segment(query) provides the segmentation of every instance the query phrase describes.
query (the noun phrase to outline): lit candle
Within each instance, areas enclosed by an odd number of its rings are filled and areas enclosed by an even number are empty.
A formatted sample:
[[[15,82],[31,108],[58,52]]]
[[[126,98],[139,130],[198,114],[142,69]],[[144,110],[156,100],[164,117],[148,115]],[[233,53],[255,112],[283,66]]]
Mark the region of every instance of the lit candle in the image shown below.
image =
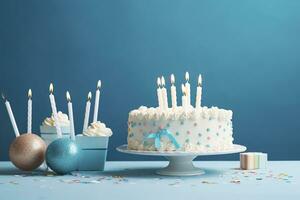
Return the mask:
[[[61,138],[62,137],[62,133],[60,125],[58,120],[57,111],[56,105],[55,98],[53,94],[53,90],[54,90],[52,82],[49,87],[49,93],[50,91],[49,97],[51,106],[54,119],[56,130],[58,138]]]
[[[197,92],[196,95],[196,103],[195,107],[198,108],[202,107],[201,106],[201,102],[202,90],[202,78],[201,73],[198,78]]]
[[[96,122],[98,117],[99,104],[100,96],[101,80],[99,80],[97,84],[97,86],[95,98],[94,113],[93,118],[93,122]]]
[[[163,108],[166,109],[168,108],[168,102],[167,91],[165,87],[165,80],[163,76],[161,78],[162,90],[163,104]]]
[[[27,133],[32,133],[32,92],[30,88],[28,91],[28,107],[27,122]]]
[[[189,74],[187,71],[185,75],[186,83],[185,82],[186,91],[187,105],[188,106],[192,105],[191,104],[190,88],[190,85],[188,81],[189,81]]]
[[[89,121],[90,109],[91,103],[90,103],[92,96],[91,92],[89,92],[88,95],[86,103],[85,113],[84,122],[83,129],[83,133],[88,127]]]
[[[158,76],[157,81],[157,87],[158,85],[157,92],[158,102],[158,106],[161,110],[163,106],[162,94],[161,83],[161,82],[160,78]]]
[[[186,109],[187,101],[186,91],[186,87],[182,84],[181,86],[182,90],[182,105],[183,109]]]
[[[177,101],[176,86],[174,85],[175,83],[175,78],[174,74],[171,74],[171,94],[172,108],[176,108],[177,106]]]
[[[68,104],[68,111],[70,122],[70,127],[71,139],[74,140],[75,140],[75,133],[74,122],[73,113],[73,109],[70,95],[68,91],[66,93],[66,97]]]
[[[10,120],[14,130],[15,134],[16,137],[20,136],[20,134],[15,120],[10,104],[8,100],[7,100],[3,94],[2,93],[2,97],[5,103],[7,111],[9,115]]]

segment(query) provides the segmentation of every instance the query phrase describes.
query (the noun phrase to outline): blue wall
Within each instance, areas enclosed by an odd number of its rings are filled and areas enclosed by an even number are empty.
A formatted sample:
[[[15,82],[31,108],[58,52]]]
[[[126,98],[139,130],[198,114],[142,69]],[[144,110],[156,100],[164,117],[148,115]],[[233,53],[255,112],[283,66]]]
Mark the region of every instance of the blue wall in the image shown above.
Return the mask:
[[[210,0],[151,0],[63,0],[41,1],[37,0],[17,1],[0,1],[0,90],[5,92],[11,102],[20,130],[26,131],[26,109],[27,99],[26,95],[28,88],[32,88],[34,104],[33,127],[36,133],[43,119],[50,114],[48,94],[49,83],[53,80],[59,110],[67,111],[65,91],[70,90],[75,108],[76,128],[80,132],[82,125],[85,100],[88,90],[94,90],[98,78],[103,81],[103,90],[100,107],[100,118],[115,131],[110,143],[109,160],[142,159],[153,159],[144,157],[123,155],[115,151],[116,146],[126,143],[127,129],[127,117],[129,111],[142,105],[155,106],[156,102],[155,80],[158,75],[169,76],[172,72],[176,75],[178,85],[183,79],[185,71],[190,71],[192,86],[195,86],[198,73],[202,73],[204,80],[203,103],[208,106],[214,105],[234,110],[234,131],[235,143],[246,145],[250,151],[267,151],[271,159],[299,159],[300,129],[299,117],[300,113],[300,66],[300,1],[294,0],[228,0],[224,1]],[[0,160],[8,160],[8,146],[15,136],[3,103],[0,107]],[[236,155],[214,157],[210,159],[237,159]]]

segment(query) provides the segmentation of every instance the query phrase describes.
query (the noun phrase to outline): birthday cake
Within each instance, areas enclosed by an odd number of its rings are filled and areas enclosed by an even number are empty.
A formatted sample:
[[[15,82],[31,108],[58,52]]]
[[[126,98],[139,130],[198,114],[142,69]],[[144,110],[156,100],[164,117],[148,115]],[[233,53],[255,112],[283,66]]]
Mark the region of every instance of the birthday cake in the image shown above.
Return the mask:
[[[190,90],[188,84],[182,85],[183,97],[182,95],[183,105],[181,106],[177,106],[176,97],[176,92],[174,96],[174,89],[171,88],[172,106],[170,109],[167,105],[167,99],[166,95],[160,95],[159,89],[164,89],[164,85],[159,84],[158,93],[158,98],[159,106],[155,108],[142,106],[139,109],[133,110],[129,113],[128,124],[128,149],[143,151],[174,151],[197,152],[211,152],[231,149],[233,144],[233,137],[232,118],[233,112],[230,110],[226,110],[215,107],[208,108],[201,106],[202,79],[198,83],[196,102],[196,104],[194,108],[186,98],[191,98],[188,93]],[[171,83],[173,85],[175,81]]]

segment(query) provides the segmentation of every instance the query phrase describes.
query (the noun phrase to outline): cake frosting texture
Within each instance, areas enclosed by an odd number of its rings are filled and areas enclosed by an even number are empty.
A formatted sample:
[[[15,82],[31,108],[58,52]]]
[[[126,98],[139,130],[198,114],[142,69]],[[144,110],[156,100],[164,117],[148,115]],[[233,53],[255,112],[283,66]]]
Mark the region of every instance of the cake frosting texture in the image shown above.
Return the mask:
[[[105,124],[100,122],[101,121],[97,121],[97,122],[90,123],[92,124],[85,130],[84,129],[83,135],[88,136],[101,136],[108,137],[112,135],[112,131],[109,127],[108,129]]]
[[[52,134],[56,134],[55,122],[54,120],[53,113],[51,117],[49,117],[45,118],[40,127],[40,131],[41,133]],[[58,121],[61,128],[63,134],[69,134],[70,132],[70,121],[67,114],[63,113],[60,110],[57,114],[58,118]]]
[[[232,116],[233,114],[231,110],[226,110],[215,107],[208,108],[204,107],[195,108],[191,106],[186,108],[179,106],[175,108],[168,108],[164,110],[157,108],[148,108],[143,106],[138,109],[134,110],[129,113],[128,124],[128,148],[131,149],[145,151],[173,151],[210,152],[224,150],[232,148],[233,142]],[[160,134],[163,130],[167,130],[168,134]],[[159,146],[157,145],[156,141],[159,141]]]
[[[60,125],[61,126],[70,126],[70,122],[68,118],[68,115],[63,113],[60,110],[57,114],[57,118]],[[43,121],[42,125],[45,126],[49,126],[53,127],[55,126],[55,122],[54,120],[53,113],[51,117],[48,117]]]

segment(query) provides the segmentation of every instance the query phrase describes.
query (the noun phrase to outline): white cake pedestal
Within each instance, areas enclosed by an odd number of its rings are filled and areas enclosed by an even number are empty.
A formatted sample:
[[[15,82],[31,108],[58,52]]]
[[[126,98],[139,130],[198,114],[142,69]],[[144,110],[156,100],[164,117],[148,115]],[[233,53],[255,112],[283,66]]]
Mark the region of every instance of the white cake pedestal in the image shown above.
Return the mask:
[[[246,147],[241,145],[234,144],[232,149],[222,151],[210,152],[194,152],[172,151],[143,151],[131,150],[127,148],[127,145],[122,145],[118,147],[117,146],[117,150],[124,153],[140,155],[160,156],[164,156],[169,162],[168,166],[164,168],[160,169],[159,169],[155,172],[160,175],[175,176],[187,176],[200,175],[206,173],[202,170],[194,166],[192,161],[198,156],[219,155],[227,154],[238,153],[242,152],[246,150]]]

